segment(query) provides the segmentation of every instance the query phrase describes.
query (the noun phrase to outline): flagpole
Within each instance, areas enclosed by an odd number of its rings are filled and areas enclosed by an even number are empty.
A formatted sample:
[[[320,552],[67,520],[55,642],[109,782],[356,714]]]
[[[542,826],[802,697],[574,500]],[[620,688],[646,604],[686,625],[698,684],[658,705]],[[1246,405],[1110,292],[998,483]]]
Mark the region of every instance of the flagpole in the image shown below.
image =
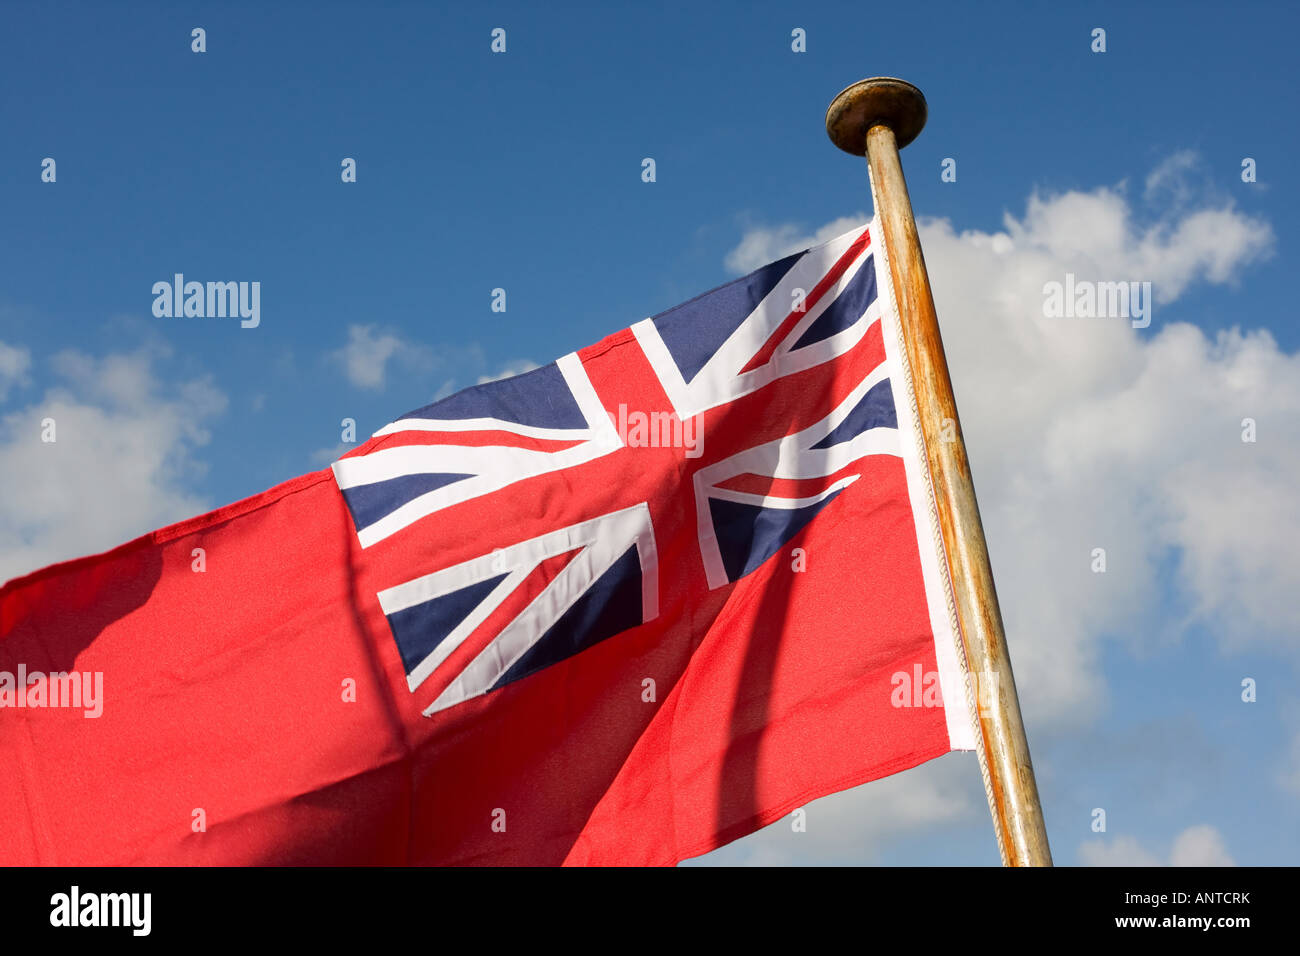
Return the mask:
[[[1009,865],[1051,865],[1050,852],[985,540],[928,277],[898,153],[919,134],[927,119],[926,100],[918,88],[899,79],[879,77],[860,81],[841,92],[831,103],[826,114],[826,131],[836,146],[854,155],[867,157],[877,219],[882,228],[913,384],[964,648],[972,682],[977,689],[982,770],[1003,862]]]

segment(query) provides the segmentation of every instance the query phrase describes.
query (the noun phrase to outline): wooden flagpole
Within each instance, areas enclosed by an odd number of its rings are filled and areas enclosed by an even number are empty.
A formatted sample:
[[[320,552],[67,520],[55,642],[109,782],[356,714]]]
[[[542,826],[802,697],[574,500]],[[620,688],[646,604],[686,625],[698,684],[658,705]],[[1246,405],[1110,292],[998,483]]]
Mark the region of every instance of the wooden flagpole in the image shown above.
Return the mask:
[[[911,373],[954,595],[959,626],[978,706],[985,783],[1003,862],[1009,865],[1051,865],[1051,857],[984,536],[928,278],[898,151],[916,138],[927,120],[927,105],[920,89],[900,79],[880,77],[860,81],[837,95],[826,112],[826,129],[834,144],[852,155],[867,157],[877,217],[882,229]]]

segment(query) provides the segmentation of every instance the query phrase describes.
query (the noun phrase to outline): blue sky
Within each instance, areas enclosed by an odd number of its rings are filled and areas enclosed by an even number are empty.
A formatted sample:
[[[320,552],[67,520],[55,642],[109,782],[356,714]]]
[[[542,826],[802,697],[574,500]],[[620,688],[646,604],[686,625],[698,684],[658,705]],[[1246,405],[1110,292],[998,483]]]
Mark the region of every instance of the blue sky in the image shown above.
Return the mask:
[[[1300,459],[1295,396],[1300,338],[1290,283],[1297,239],[1295,8],[1277,4],[674,4],[607,9],[597,4],[132,4],[5,4],[0,34],[0,458],[8,502],[0,512],[0,578],[114,543],[325,465],[349,416],[363,435],[446,390],[554,358],[730,279],[743,267],[742,241],[774,257],[840,219],[871,214],[865,168],[825,139],[823,111],[836,91],[867,74],[901,75],[927,93],[930,124],[903,156],[917,217],[946,220],[923,231],[1019,675],[1047,675],[1023,695],[1058,862],[1176,861],[1294,864],[1300,850],[1300,713],[1296,685],[1294,509],[1286,495]],[[996,858],[972,756],[958,755],[812,807],[807,835],[768,831],[719,852],[716,862],[988,863]],[[1157,308],[1150,329],[1061,332],[1017,316],[1039,276],[1092,269],[1101,277],[1156,280]],[[135,469],[110,475],[108,500],[73,492],[83,511],[35,493],[52,482],[18,437],[54,405],[101,437],[103,450],[137,449]],[[154,318],[151,285],[178,272],[199,280],[259,280],[262,324]],[[1261,421],[1257,456],[1246,462],[1234,430],[1245,415]],[[1115,540],[1104,587],[1086,565],[1091,546]],[[1043,415],[1008,409],[1008,381],[1019,379]],[[1062,598],[1045,606],[1034,565],[1050,568]],[[1088,457],[1062,477],[1069,434]],[[1240,702],[1241,678],[1260,680],[1258,703]],[[1089,830],[1094,807],[1108,809],[1107,834]],[[358,182],[340,183],[342,158],[356,158]],[[1257,160],[1258,183],[1241,182],[1242,158]],[[506,29],[506,53],[489,52],[492,28]],[[194,26],[207,30],[207,53],[190,52]],[[57,160],[57,182],[40,182],[42,158]],[[957,159],[957,182],[940,181],[943,158]],[[791,52],[793,28],[807,30],[807,53]],[[657,182],[641,182],[642,158],[655,158]],[[1093,28],[1106,29],[1106,53],[1090,51]],[[507,290],[507,312],[489,310],[496,287]]]

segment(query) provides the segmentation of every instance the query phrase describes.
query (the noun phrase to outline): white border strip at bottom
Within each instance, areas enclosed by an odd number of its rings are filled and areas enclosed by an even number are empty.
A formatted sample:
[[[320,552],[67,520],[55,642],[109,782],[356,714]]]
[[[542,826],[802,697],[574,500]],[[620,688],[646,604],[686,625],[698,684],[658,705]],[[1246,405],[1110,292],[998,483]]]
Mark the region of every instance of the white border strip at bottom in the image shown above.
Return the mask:
[[[913,511],[925,590],[933,634],[941,690],[950,745],[953,750],[977,750],[974,716],[971,712],[965,662],[959,643],[954,599],[946,568],[946,560],[939,550],[940,535],[932,487],[916,419],[916,404],[907,357],[901,352],[902,336],[883,237],[883,228],[877,215],[871,222],[873,242],[881,254],[876,260],[878,293],[884,298],[886,307],[881,309],[883,338],[887,358],[911,506]]]

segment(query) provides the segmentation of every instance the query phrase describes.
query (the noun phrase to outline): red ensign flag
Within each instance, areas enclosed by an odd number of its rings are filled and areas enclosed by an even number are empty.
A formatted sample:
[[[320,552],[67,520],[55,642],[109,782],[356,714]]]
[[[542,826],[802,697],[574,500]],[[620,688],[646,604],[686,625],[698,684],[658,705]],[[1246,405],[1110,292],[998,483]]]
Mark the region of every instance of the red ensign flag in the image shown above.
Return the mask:
[[[61,564],[5,584],[0,601],[0,864],[670,864],[743,835],[818,797],[974,744],[960,653],[955,645],[945,564],[933,525],[931,494],[880,236],[871,225],[779,262],[542,368],[461,392],[396,420],[332,467],[98,555]]]

